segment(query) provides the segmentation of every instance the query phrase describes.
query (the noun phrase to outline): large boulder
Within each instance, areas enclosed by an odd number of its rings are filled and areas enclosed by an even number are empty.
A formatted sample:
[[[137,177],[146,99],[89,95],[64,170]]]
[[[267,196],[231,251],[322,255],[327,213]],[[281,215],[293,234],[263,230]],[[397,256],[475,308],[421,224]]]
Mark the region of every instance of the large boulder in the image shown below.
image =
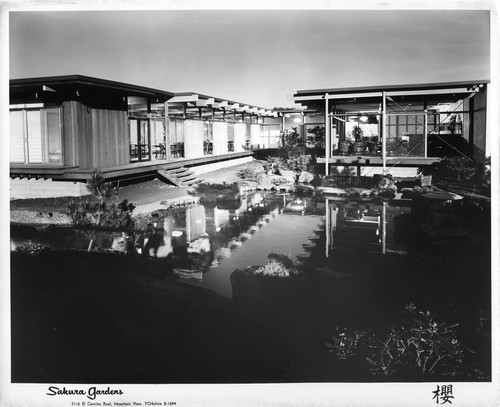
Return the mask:
[[[208,234],[204,233],[190,243],[187,249],[188,254],[203,254],[208,253],[212,251],[212,243],[210,238]]]

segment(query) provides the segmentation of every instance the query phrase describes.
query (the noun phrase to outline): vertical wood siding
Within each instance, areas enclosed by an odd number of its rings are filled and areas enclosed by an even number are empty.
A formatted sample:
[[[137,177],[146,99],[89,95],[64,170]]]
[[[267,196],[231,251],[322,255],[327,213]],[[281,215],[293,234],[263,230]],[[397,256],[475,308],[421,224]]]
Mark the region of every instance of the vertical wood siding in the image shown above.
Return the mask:
[[[92,133],[93,155],[93,168],[107,168],[130,163],[128,152],[129,146],[127,122],[128,124],[127,112],[111,110],[92,109]]]
[[[79,148],[78,125],[78,118],[76,102],[69,101],[63,103],[62,132],[63,153],[64,153],[63,161],[64,165],[71,166],[79,166]]]
[[[73,119],[76,118],[76,126],[74,126],[75,135],[73,135],[75,142],[78,147],[78,164],[81,169],[87,169],[92,168],[92,133],[90,109],[78,102],[71,102],[74,115]]]

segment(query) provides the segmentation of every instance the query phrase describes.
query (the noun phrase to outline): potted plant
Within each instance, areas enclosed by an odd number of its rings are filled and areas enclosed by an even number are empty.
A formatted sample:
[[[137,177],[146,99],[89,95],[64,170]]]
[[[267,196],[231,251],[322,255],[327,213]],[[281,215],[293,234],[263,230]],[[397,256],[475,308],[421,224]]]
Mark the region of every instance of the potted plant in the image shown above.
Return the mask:
[[[354,147],[354,153],[361,153],[364,151],[363,134],[363,130],[358,126],[354,126],[351,132],[351,133],[355,140]]]

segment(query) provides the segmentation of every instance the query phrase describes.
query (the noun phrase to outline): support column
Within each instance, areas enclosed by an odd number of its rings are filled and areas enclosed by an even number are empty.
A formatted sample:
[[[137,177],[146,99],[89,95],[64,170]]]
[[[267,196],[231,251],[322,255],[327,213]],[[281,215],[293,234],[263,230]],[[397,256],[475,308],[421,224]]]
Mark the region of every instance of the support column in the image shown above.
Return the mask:
[[[428,122],[428,117],[426,111],[424,114],[424,129],[423,133],[424,137],[424,158],[427,158],[428,153],[427,150],[428,146],[427,144]]]
[[[382,93],[382,99],[383,97],[382,104],[382,151],[383,171],[383,175],[386,175],[386,162],[387,158],[386,153],[386,140],[387,136],[386,123],[386,93],[384,90]]]
[[[327,197],[325,200],[325,206],[326,210],[325,217],[325,233],[326,237],[325,250],[325,255],[327,259],[329,257],[330,239],[330,213],[329,200]]]
[[[383,201],[382,214],[382,254],[386,254],[386,246],[387,230],[386,221],[387,213],[386,215],[387,202]]]
[[[331,129],[329,115],[329,107],[328,98],[329,94],[327,92],[325,95],[325,175],[329,175],[329,162],[331,150]]]
[[[164,103],[165,116],[164,120],[165,132],[165,157],[167,161],[171,161],[171,151],[170,147],[171,143],[170,130],[170,124],[169,111],[168,102]]]

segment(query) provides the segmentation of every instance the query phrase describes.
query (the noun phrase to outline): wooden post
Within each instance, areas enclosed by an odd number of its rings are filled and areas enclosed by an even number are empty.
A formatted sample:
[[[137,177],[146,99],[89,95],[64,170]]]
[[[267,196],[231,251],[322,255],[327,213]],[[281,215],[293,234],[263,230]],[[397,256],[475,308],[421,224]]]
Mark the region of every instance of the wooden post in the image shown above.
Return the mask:
[[[428,123],[428,117],[426,111],[424,114],[424,133],[423,131],[424,139],[424,157],[427,158],[427,153],[428,155],[427,148],[427,141]]]
[[[329,161],[331,149],[331,131],[329,115],[329,111],[328,98],[329,94],[327,92],[325,95],[325,175],[329,175]]]

